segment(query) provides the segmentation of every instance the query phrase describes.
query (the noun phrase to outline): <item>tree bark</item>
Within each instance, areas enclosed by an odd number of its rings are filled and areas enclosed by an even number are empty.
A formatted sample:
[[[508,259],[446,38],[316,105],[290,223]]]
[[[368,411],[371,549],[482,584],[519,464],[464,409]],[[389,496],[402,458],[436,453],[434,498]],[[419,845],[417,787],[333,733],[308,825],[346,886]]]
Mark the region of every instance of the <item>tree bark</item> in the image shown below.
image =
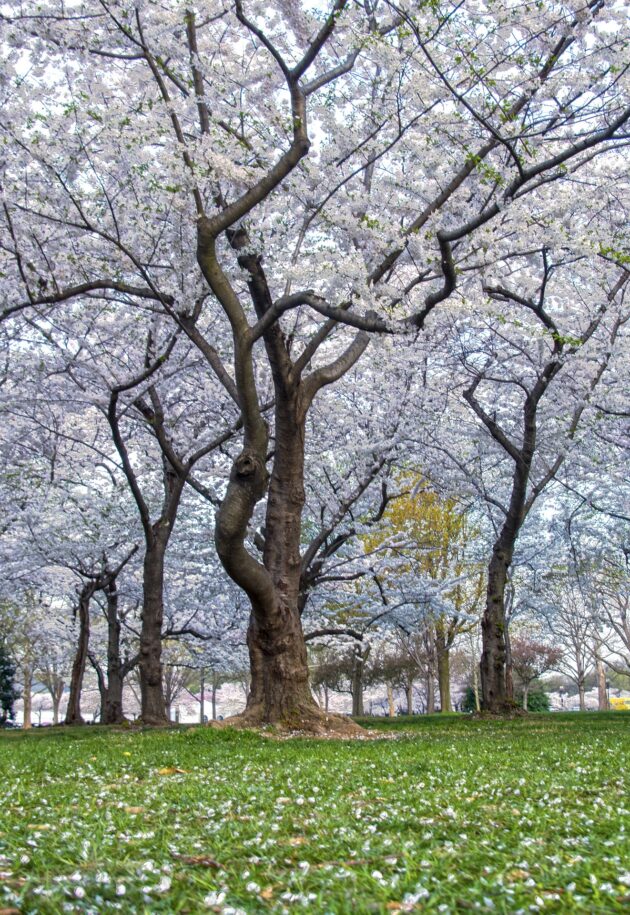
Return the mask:
[[[59,714],[61,701],[63,694],[63,690],[64,686],[63,681],[60,686],[60,690],[56,690],[51,694],[53,710],[53,725],[58,725],[59,721]]]
[[[106,724],[116,724],[124,722],[123,701],[123,666],[120,654],[120,642],[121,626],[118,611],[117,579],[111,579],[106,588],[107,600],[107,622],[108,634],[107,657],[107,684],[104,692],[101,715],[101,723]]]
[[[506,700],[509,705],[514,701],[514,685],[513,670],[511,648],[509,624],[509,620],[506,616],[504,629],[505,645],[505,671],[506,693]]]
[[[161,658],[162,646],[164,563],[166,547],[170,533],[168,522],[161,520],[154,527],[154,535],[146,550],[143,569],[143,600],[139,666],[141,702],[141,718],[143,723],[149,725],[166,725],[170,719],[164,696],[163,683],[163,670]]]
[[[528,711],[528,697],[529,687],[526,683],[523,687],[523,709],[524,711]]]
[[[23,677],[24,681],[23,698],[23,729],[30,729],[32,726],[32,693],[33,671],[30,661],[27,661],[23,667]]]
[[[585,686],[583,681],[578,684],[579,704],[579,708],[582,712],[586,711],[585,694]]]
[[[363,652],[358,648],[355,649],[352,677],[352,717],[359,717],[364,716],[363,677],[367,652]]]
[[[269,486],[262,565],[252,558],[243,545],[244,535],[255,504],[265,491],[266,434],[246,445],[234,464],[227,493],[218,514],[215,538],[219,556],[227,572],[249,595],[252,607],[247,638],[250,660],[251,679],[244,720],[254,722],[282,723],[296,728],[307,720],[323,716],[310,691],[306,648],[299,610],[301,517],[304,500],[303,476],[304,466],[305,412],[298,389],[278,397],[276,404],[276,430],[274,464]]]
[[[90,619],[89,614],[90,602],[95,590],[95,582],[89,582],[80,590],[77,611],[77,616],[79,624],[79,631],[76,650],[71,675],[69,696],[65,720],[65,724],[70,725],[84,724],[84,720],[81,714],[81,696],[86,664],[88,657],[90,629]]]
[[[392,686],[389,682],[386,687],[387,691],[388,710],[388,714],[390,718],[395,717],[395,708],[394,695]]]
[[[482,652],[480,666],[482,690],[482,705],[485,711],[502,712],[507,704],[505,668],[505,636],[504,597],[507,574],[511,560],[511,553],[508,555],[500,542],[495,545],[489,565],[486,606],[481,625],[482,631]]]

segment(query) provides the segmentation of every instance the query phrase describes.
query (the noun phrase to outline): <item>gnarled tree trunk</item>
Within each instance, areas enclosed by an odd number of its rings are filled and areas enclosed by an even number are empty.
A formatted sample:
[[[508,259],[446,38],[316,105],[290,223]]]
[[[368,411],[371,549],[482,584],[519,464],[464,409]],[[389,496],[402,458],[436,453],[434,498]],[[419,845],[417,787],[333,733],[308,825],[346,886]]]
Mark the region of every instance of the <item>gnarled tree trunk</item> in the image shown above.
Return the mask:
[[[305,413],[299,392],[295,392],[288,403],[279,403],[276,408],[276,425],[275,456],[268,492],[263,559],[269,586],[253,603],[248,635],[252,679],[247,704],[247,713],[266,721],[299,724],[304,717],[316,715],[319,711],[310,690],[307,655],[299,609],[301,557],[300,552],[301,518],[305,498],[303,485],[305,430]]]

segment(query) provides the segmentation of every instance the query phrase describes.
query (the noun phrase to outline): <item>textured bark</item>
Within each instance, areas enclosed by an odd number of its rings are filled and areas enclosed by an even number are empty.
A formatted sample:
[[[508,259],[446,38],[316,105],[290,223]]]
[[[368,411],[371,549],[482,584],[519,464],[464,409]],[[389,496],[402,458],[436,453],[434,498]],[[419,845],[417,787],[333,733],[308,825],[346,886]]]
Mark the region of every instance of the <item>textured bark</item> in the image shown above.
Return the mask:
[[[141,718],[143,723],[149,725],[162,725],[169,721],[164,695],[162,676],[163,672],[161,657],[162,647],[164,558],[169,534],[168,528],[161,533],[160,525],[163,529],[166,522],[162,521],[156,525],[153,541],[146,549],[143,571],[143,600],[139,666],[141,702]]]
[[[107,657],[107,684],[103,697],[101,715],[101,721],[105,724],[115,724],[124,722],[123,701],[123,687],[124,675],[123,664],[120,653],[120,643],[121,625],[118,612],[118,601],[116,580],[112,579],[107,588],[107,622],[108,634]]]
[[[514,701],[514,687],[513,670],[510,638],[509,621],[506,617],[504,627],[505,649],[505,657],[506,697],[508,704]]]
[[[409,680],[407,684],[405,689],[406,697],[407,715],[413,715],[413,691],[414,685],[412,680]]]
[[[71,674],[69,698],[66,712],[65,723],[69,725],[75,725],[84,723],[81,713],[81,696],[86,664],[88,657],[90,629],[90,623],[89,612],[90,602],[95,590],[94,582],[90,582],[81,589],[76,613],[79,624],[79,631],[76,650]]]
[[[482,621],[482,652],[480,664],[483,709],[487,711],[500,712],[506,708],[507,700],[505,670],[505,631],[504,598],[506,580],[511,557],[499,544],[494,549],[488,569],[488,578],[486,606]]]
[[[265,718],[272,721],[297,719],[303,708],[313,713],[317,708],[309,687],[307,655],[299,609],[301,558],[300,552],[301,518],[305,497],[303,484],[305,435],[305,413],[299,393],[295,392],[287,403],[280,403],[276,409],[276,423],[275,458],[269,486],[265,527],[264,566],[272,580],[271,599],[264,609],[255,603],[249,634],[252,680],[247,708],[261,710]]]
[[[582,712],[586,711],[585,694],[585,686],[583,682],[578,683],[579,704],[579,708]]]

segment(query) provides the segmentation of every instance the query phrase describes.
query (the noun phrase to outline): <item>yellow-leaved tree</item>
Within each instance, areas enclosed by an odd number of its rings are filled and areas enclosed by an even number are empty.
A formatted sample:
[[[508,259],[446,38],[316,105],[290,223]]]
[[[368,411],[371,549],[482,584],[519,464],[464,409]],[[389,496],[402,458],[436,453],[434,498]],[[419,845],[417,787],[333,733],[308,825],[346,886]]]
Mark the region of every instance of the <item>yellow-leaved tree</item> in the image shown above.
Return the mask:
[[[479,532],[466,509],[456,497],[442,497],[421,473],[411,470],[401,470],[396,478],[402,494],[388,504],[378,528],[362,538],[366,551],[380,555],[378,578],[381,583],[384,600],[392,600],[399,581],[405,580],[406,591],[411,603],[409,583],[415,581],[432,586],[441,599],[432,604],[426,602],[426,589],[418,587],[418,609],[427,608],[418,625],[432,648],[427,680],[427,711],[434,711],[433,684],[437,674],[441,712],[452,712],[450,689],[450,652],[457,635],[476,626],[484,594],[484,563],[475,557],[473,547]]]

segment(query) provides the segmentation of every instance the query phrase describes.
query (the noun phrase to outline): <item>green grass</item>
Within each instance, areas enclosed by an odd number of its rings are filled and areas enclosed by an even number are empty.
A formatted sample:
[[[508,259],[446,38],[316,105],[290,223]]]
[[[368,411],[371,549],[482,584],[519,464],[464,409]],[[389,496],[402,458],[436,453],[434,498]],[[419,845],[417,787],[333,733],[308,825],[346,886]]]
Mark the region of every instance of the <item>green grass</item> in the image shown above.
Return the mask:
[[[365,722],[395,739],[360,741],[273,740],[250,733],[196,728],[154,732],[130,732],[91,728],[4,733],[0,737],[0,907],[26,913],[89,912],[285,912],[357,913],[403,911],[622,912],[630,907],[630,713],[541,715],[508,721],[429,717]]]

